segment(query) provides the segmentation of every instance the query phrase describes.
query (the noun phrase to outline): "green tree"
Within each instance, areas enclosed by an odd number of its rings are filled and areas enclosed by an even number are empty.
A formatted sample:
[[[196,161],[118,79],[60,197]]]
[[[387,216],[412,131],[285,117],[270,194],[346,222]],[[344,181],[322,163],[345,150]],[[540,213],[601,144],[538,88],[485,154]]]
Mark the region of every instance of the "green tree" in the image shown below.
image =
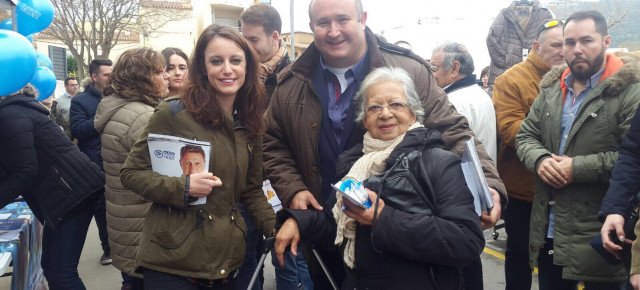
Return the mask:
[[[77,61],[73,56],[69,55],[66,60],[67,62],[67,66],[68,76],[77,78],[78,76],[78,65]]]

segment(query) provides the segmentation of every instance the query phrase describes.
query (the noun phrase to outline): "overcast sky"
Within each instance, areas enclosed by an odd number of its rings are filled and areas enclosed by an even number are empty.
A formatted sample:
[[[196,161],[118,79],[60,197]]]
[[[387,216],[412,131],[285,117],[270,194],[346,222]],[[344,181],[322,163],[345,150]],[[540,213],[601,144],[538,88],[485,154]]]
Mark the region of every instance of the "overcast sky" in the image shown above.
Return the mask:
[[[458,42],[467,46],[474,59],[477,75],[490,61],[486,45],[486,37],[491,24],[502,8],[508,7],[514,0],[492,0],[488,1],[466,0],[437,0],[433,1],[399,0],[388,1],[378,0],[362,0],[364,8],[368,15],[367,24],[373,31],[386,37],[388,41],[393,43],[399,40],[405,40],[411,44],[414,52],[428,59],[434,47],[445,42]],[[310,32],[309,26],[308,7],[310,0],[296,0],[294,4],[294,18],[295,30]],[[290,0],[272,0],[271,4],[280,12],[283,22],[283,32],[291,32]],[[420,18],[422,24],[417,24]],[[438,17],[437,22],[433,17]]]

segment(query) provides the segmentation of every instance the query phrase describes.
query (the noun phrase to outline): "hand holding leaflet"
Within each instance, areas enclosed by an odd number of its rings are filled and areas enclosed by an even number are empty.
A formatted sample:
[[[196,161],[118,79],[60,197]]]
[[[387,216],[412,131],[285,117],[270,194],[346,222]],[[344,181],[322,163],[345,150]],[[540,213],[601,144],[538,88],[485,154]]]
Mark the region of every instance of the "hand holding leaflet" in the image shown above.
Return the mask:
[[[189,175],[193,175],[193,188],[201,187],[207,184],[211,187],[216,186],[220,186],[220,180],[211,173],[207,173],[209,167],[209,163],[211,156],[211,146],[209,142],[191,140],[174,136],[156,134],[150,133],[148,136],[148,142],[153,172],[154,171],[167,176],[177,177]],[[188,205],[197,205],[206,203],[207,195],[200,192],[194,192],[193,196],[198,197],[198,199]],[[207,179],[203,184],[199,184],[203,178]],[[201,174],[206,173],[207,177]]]
[[[349,202],[362,208],[367,209],[371,207],[372,203],[368,196],[368,194],[365,189],[362,185],[362,182],[358,182],[352,179],[349,178],[332,185],[332,187],[342,194]]]
[[[487,183],[475,146],[474,139],[472,138],[465,143],[465,151],[461,160],[461,165],[466,182],[474,198],[474,204],[476,213],[480,216],[485,211],[490,212],[494,205],[492,196]]]

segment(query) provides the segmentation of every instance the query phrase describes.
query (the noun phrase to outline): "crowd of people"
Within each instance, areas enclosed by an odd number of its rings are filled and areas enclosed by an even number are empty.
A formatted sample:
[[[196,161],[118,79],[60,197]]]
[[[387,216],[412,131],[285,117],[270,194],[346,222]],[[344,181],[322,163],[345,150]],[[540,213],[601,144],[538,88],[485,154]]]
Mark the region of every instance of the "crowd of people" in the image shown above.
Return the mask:
[[[586,289],[640,289],[640,241],[634,241],[640,196],[640,63],[636,54],[607,54],[611,41],[605,18],[596,11],[578,11],[565,20],[545,18],[525,59],[490,80],[491,68],[485,68],[477,79],[472,56],[462,43],[446,43],[435,48],[427,61],[408,49],[389,44],[366,27],[367,14],[360,0],[312,0],[308,10],[314,42],[292,63],[280,35],[282,23],[277,11],[268,4],[254,4],[240,15],[242,30],[213,23],[200,34],[190,57],[178,48],[136,48],[125,51],[116,61],[93,59],[81,93],[77,78],[64,79],[65,93],[44,106],[35,100],[38,94],[30,85],[0,99],[0,208],[22,195],[43,226],[42,267],[50,289],[85,289],[77,269],[91,219],[95,217],[103,252],[100,262],[122,271],[122,289],[262,289],[261,279],[250,285],[267,238],[275,239],[272,256],[278,289],[484,289],[480,255],[486,243],[482,232],[504,218],[507,235],[505,267],[506,289],[531,289],[533,268],[537,266],[540,289],[575,289],[580,282]],[[154,171],[149,134],[167,135],[210,143],[210,155],[199,146],[185,145],[175,155],[182,175],[171,177]],[[472,138],[494,207],[479,213],[461,167],[461,155]],[[332,186],[348,178],[363,184],[371,206],[356,205]],[[270,182],[284,208],[275,213],[262,187]]]

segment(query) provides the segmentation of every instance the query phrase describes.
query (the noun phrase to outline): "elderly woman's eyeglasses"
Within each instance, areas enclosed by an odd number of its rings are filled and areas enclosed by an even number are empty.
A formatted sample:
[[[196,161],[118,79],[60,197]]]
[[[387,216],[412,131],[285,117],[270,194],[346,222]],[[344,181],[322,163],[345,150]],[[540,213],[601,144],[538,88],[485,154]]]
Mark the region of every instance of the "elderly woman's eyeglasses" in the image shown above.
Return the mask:
[[[372,105],[367,107],[366,109],[367,115],[371,116],[381,114],[381,113],[385,107],[389,109],[392,112],[400,112],[404,110],[405,108],[409,106],[409,102],[394,102],[387,105]]]

